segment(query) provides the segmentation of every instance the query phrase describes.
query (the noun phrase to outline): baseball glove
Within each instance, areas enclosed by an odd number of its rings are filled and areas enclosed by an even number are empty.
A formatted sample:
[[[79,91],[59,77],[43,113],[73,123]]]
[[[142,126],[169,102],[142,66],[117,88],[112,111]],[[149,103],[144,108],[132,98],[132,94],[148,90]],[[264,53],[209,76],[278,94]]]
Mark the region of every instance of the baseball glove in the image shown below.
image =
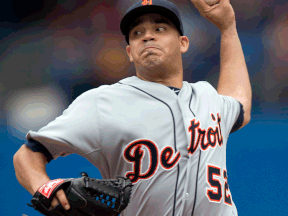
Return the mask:
[[[79,178],[61,179],[51,180],[40,187],[34,195],[31,201],[32,204],[27,204],[46,216],[110,216],[119,215],[127,206],[129,202],[133,185],[129,179],[117,176],[116,179],[103,180],[91,178],[85,173],[79,173],[83,176]],[[63,189],[70,204],[70,210],[65,210],[60,203],[51,210],[49,210],[53,197],[59,189]]]

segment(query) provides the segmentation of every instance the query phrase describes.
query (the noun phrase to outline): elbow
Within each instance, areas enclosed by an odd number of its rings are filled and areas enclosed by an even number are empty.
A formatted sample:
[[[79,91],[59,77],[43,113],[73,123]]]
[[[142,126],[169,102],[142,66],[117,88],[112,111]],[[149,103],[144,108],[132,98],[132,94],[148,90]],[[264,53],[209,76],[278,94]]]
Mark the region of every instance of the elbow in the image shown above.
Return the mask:
[[[14,169],[16,172],[16,167],[18,166],[16,166],[19,160],[19,153],[20,149],[14,154],[13,159],[13,163]]]
[[[13,158],[13,164],[16,176],[17,178],[17,172],[18,174],[20,170],[21,171],[20,165],[21,163],[21,155],[23,151],[24,145],[23,146],[22,145],[14,155]]]
[[[13,163],[14,165],[18,162],[20,157],[21,157],[21,155],[24,150],[26,146],[27,145],[23,144],[14,155],[13,158]]]
[[[248,124],[251,120],[251,106],[249,109],[245,109],[244,112],[244,117],[242,127],[243,127]]]
[[[14,168],[15,176],[19,183],[21,182],[21,180],[19,174],[21,173],[20,162],[19,163],[20,157],[19,159],[20,155],[19,157],[20,152],[19,154],[20,149],[14,154],[13,159],[13,164]]]
[[[244,111],[244,115],[243,126],[247,125],[251,120],[251,116],[252,102],[252,96],[248,95],[250,96],[246,96],[246,98],[241,101],[240,102],[242,103]]]

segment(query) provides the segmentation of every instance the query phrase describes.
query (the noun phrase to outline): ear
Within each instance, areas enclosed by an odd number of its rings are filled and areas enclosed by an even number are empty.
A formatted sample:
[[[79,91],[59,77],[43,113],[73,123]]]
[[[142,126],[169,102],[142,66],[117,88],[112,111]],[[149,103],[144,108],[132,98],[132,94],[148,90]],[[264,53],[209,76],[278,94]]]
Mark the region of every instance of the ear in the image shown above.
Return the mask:
[[[130,62],[133,62],[133,58],[131,54],[131,51],[130,46],[129,44],[126,48],[126,51],[130,59]]]
[[[189,47],[189,40],[187,36],[180,36],[180,49],[181,53],[183,53],[187,52],[187,51]]]

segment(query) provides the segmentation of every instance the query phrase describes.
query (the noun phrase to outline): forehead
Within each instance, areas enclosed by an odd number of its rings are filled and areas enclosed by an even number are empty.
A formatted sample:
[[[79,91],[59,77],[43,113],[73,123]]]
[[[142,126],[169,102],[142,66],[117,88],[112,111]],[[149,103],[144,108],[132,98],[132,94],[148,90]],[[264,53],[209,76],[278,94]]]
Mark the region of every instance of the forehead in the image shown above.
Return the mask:
[[[139,17],[131,24],[130,29],[130,30],[135,27],[145,22],[156,23],[165,23],[169,25],[174,26],[174,25],[169,19],[164,16],[159,14],[155,14],[151,13],[152,14],[146,14]]]

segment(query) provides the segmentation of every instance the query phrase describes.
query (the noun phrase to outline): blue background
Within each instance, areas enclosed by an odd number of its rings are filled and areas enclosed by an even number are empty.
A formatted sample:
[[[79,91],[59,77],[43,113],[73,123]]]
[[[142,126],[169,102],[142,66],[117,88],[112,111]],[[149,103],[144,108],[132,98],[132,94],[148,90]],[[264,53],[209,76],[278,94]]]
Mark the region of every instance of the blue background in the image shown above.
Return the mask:
[[[58,101],[61,112],[81,93],[104,84],[111,84],[125,77],[133,75],[135,71],[134,67],[125,56],[126,43],[119,29],[119,21],[125,12],[135,1],[107,1],[49,0],[25,2],[16,0],[3,3],[0,13],[0,149],[0,215],[18,215],[39,216],[40,214],[26,205],[33,198],[16,180],[13,164],[13,156],[25,140],[25,135],[34,125],[29,121],[24,124],[15,114],[14,92],[26,93],[28,98],[31,91],[52,83],[56,90],[64,95]],[[253,92],[252,121],[244,128],[230,135],[227,148],[227,167],[229,187],[240,216],[255,216],[288,215],[287,186],[287,142],[288,126],[287,122],[288,110],[288,24],[287,17],[288,5],[285,1],[275,0],[230,0],[236,14],[238,31],[248,68]],[[200,16],[190,1],[172,1],[179,7],[184,24],[184,30],[191,43],[189,51],[183,55],[184,80],[191,82],[205,80],[216,86],[219,75],[219,66],[220,34],[217,28]],[[80,172],[85,171],[92,177],[101,178],[99,171],[85,159],[77,155],[72,155],[51,161],[47,166],[47,172],[51,179],[77,177]]]

